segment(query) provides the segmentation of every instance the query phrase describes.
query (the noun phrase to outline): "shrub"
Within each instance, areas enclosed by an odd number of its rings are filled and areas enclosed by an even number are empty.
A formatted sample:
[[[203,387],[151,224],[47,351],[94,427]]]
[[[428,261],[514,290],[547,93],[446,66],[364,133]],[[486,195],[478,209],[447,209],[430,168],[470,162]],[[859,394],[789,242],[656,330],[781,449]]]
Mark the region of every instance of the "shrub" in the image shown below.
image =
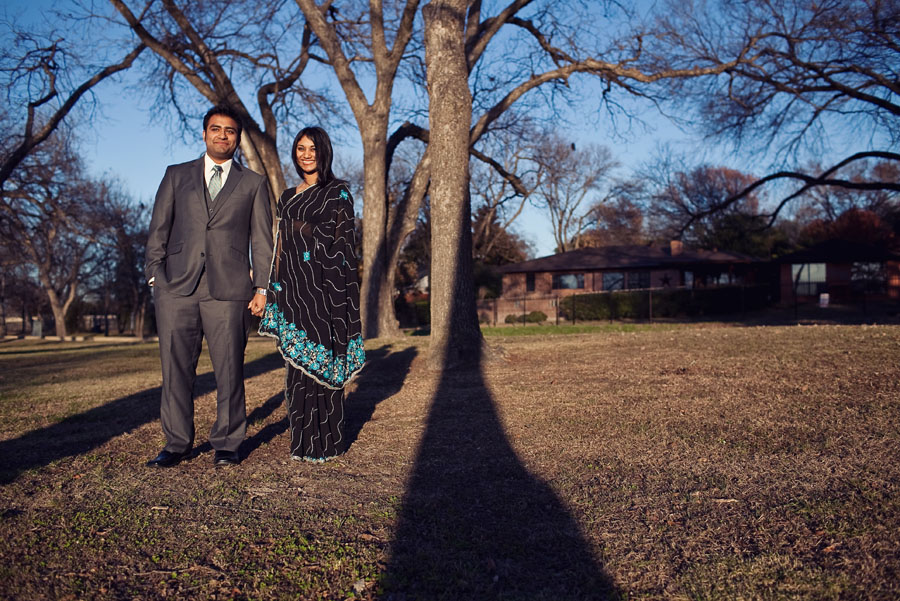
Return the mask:
[[[430,324],[430,300],[420,300],[413,303],[416,319],[419,324],[428,325]]]
[[[519,314],[510,314],[505,317],[504,322],[508,324],[519,323],[544,323],[547,319],[547,315],[541,311],[532,311],[526,315]]]
[[[547,320],[547,315],[541,311],[533,311],[527,314],[525,321],[529,323],[542,323]]]
[[[677,317],[732,313],[764,308],[770,301],[770,288],[764,286],[729,286],[701,289],[691,289],[677,288],[652,291],[652,317]],[[650,314],[651,290],[631,290],[608,293],[584,294],[559,299],[560,316],[571,322],[574,313],[575,320],[597,320],[631,318],[646,319]]]

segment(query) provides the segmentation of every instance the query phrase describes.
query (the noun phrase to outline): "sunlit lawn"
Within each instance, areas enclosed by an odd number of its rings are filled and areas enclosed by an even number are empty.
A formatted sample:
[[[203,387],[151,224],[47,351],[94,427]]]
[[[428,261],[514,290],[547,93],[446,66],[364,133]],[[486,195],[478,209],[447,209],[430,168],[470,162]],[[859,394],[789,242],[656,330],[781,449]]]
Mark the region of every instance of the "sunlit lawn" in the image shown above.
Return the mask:
[[[0,538],[0,597],[12,599],[635,599],[884,599],[900,597],[900,326],[817,326],[727,327],[721,324],[582,325],[485,328],[489,344],[500,348],[479,374],[443,376],[427,371],[427,337],[368,342],[370,362],[348,399],[349,453],[322,466],[289,461],[281,363],[269,340],[252,339],[247,354],[248,433],[241,466],[215,470],[206,437],[215,409],[207,356],[201,356],[197,406],[198,457],[171,470],[154,471],[143,464],[164,445],[158,422],[159,361],[155,344],[8,342],[0,345],[0,446],[3,510]]]

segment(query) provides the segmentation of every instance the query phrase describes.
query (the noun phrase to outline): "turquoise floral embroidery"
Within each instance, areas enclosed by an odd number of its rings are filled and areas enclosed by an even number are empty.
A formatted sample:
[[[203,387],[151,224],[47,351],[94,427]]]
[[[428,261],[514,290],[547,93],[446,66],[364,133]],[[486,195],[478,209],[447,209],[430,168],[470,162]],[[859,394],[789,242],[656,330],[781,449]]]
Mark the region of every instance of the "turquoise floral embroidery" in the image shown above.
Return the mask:
[[[277,282],[273,282],[272,285],[273,291],[274,289],[277,293],[278,292],[282,291],[282,286],[281,284]]]
[[[303,367],[322,382],[335,387],[340,387],[356,372],[361,369],[365,361],[363,338],[359,335],[350,340],[346,354],[334,357],[331,351],[309,339],[306,332],[286,320],[277,303],[268,303],[259,328],[278,337],[282,353],[299,366]]]
[[[345,190],[341,190],[340,195],[341,198],[345,200],[349,199],[349,195],[347,191]]]
[[[303,254],[303,260],[305,261],[309,261],[311,257],[310,253],[309,251],[305,251]]]

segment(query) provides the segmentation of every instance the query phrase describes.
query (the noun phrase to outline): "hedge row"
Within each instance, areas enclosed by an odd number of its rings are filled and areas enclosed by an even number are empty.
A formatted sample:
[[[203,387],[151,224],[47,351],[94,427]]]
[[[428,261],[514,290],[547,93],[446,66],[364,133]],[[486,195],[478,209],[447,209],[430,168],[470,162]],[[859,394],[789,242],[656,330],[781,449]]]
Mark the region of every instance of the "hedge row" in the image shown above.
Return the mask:
[[[511,314],[507,315],[504,321],[508,324],[513,323],[542,323],[547,320],[547,315],[541,311],[532,311],[526,315],[516,314]]]
[[[693,317],[707,315],[737,313],[747,310],[761,309],[769,305],[771,289],[767,286],[755,286],[749,287],[730,286],[702,289],[675,289],[626,291],[577,295],[559,299],[560,316],[570,321],[574,320],[643,319],[649,318],[652,298],[652,317]]]

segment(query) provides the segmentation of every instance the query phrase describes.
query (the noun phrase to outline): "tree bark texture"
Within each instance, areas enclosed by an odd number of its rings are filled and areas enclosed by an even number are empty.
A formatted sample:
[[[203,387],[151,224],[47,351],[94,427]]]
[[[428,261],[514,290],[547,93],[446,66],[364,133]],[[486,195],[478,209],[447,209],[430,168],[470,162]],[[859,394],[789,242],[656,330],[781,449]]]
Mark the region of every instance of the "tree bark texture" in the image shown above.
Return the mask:
[[[335,25],[327,18],[329,3],[321,6],[310,0],[295,0],[327,55],[356,120],[364,149],[364,178],[361,305],[364,338],[393,337],[400,334],[393,305],[395,263],[389,262],[395,254],[388,231],[387,169],[388,159],[387,135],[389,124],[392,93],[400,62],[412,37],[418,0],[405,0],[392,44],[389,48],[382,2],[370,2],[370,52],[376,78],[376,85],[370,102],[355,74]]]
[[[468,192],[469,134],[472,111],[472,97],[469,89],[464,32],[467,4],[466,0],[432,0],[423,10],[425,26],[426,70],[429,99],[430,153],[432,162],[431,201],[432,236],[431,293],[431,337],[429,363],[433,369],[451,369],[479,362],[483,339],[478,325],[472,263],[471,210]]]
[[[386,141],[379,128],[373,125],[362,130],[364,154],[363,248],[363,269],[361,291],[361,312],[364,338],[394,337],[400,333],[393,305],[393,288],[390,275],[392,270],[389,260],[391,254],[387,236]],[[384,119],[384,131],[387,131],[387,119]]]

